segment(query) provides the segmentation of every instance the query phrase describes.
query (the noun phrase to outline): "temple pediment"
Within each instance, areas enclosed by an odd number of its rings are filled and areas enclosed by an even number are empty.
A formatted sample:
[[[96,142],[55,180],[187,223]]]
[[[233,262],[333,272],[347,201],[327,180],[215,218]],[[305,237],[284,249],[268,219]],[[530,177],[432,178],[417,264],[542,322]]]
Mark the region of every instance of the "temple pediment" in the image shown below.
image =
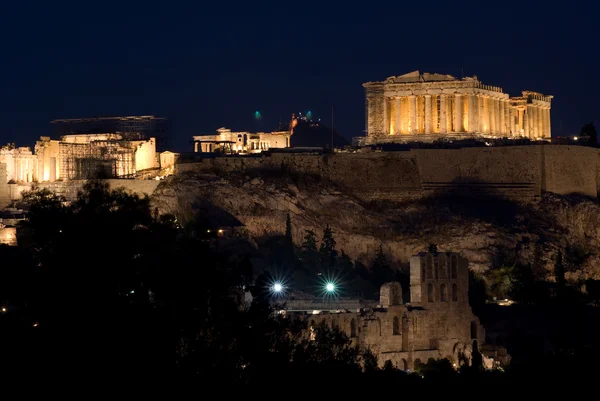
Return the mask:
[[[419,70],[418,70],[398,76],[394,76],[390,77],[385,80],[386,83],[401,83],[424,82],[447,81],[453,81],[460,80],[455,77],[451,75],[446,74],[430,73],[425,73],[421,74]]]

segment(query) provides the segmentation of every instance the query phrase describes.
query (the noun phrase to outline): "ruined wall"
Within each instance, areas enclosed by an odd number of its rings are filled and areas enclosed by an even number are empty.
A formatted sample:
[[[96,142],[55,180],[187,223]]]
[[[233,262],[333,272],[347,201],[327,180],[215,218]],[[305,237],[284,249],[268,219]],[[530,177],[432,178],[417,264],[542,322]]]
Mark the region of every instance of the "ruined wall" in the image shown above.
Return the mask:
[[[136,171],[140,171],[146,169],[158,167],[156,161],[156,151],[155,140],[153,137],[148,140],[137,143],[137,147],[135,153],[135,167]]]
[[[353,343],[369,349],[375,354],[381,367],[388,359],[400,369],[414,369],[417,359],[424,363],[430,358],[447,358],[454,363],[459,363],[459,352],[471,348],[473,341],[477,340],[479,345],[485,342],[485,330],[468,305],[446,303],[442,304],[434,303],[420,309],[410,309],[404,305],[373,309],[362,309],[358,312],[306,314],[297,316],[306,320],[308,329],[317,327],[323,322],[329,327],[337,327],[347,335]],[[477,329],[471,334],[471,324]]]
[[[530,200],[538,198],[543,190],[560,194],[578,193],[597,198],[600,173],[600,158],[598,149],[584,147],[553,145],[522,146],[450,149],[415,149],[408,151],[390,152],[318,154],[294,154],[276,153],[259,157],[221,157],[177,165],[177,173],[194,172],[261,170],[283,170],[312,174],[328,179],[344,187],[356,195],[365,199],[386,199],[393,200],[418,197],[437,191],[484,191],[501,194],[512,198]]]

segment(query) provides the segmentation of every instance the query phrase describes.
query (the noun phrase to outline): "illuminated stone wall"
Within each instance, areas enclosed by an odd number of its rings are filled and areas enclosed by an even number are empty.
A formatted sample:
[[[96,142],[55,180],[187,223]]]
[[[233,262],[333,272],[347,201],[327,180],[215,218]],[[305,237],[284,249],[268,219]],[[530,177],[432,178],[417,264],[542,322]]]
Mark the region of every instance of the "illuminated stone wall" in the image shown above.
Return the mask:
[[[135,166],[136,172],[148,169],[155,168],[159,167],[158,164],[156,152],[156,145],[155,138],[150,138],[149,140],[136,142],[133,144],[136,146],[135,155]]]
[[[59,153],[60,155],[59,141],[50,139],[49,137],[42,137],[36,143],[34,150],[38,160],[38,181],[43,182],[52,182],[61,178],[60,172]]]
[[[366,103],[366,127],[367,137],[357,138],[357,143],[361,145],[409,140],[418,140],[431,141],[443,136],[455,138],[474,136],[513,137],[523,137],[533,139],[549,139],[551,135],[550,111],[552,96],[530,91],[523,91],[521,96],[512,98],[499,87],[482,84],[476,76],[459,79],[450,75],[422,73],[416,71],[400,76],[391,77],[379,82],[368,82],[364,84]]]
[[[487,191],[491,193],[527,201],[537,199],[543,190],[563,195],[575,193],[597,198],[600,179],[600,153],[598,149],[579,146],[549,145],[527,146],[487,147],[431,150],[421,149],[399,152],[341,153],[330,155],[273,153],[267,157],[245,158],[212,158],[193,163],[183,163],[176,166],[177,172],[196,171],[206,171],[282,170],[315,175],[333,182],[365,200],[398,200],[419,198],[436,192],[453,191]]]

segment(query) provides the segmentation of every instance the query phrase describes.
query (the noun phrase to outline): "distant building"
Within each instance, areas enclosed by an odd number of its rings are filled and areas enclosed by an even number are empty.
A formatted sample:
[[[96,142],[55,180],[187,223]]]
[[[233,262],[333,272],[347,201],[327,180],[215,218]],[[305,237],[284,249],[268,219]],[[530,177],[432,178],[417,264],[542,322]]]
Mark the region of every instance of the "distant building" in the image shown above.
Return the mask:
[[[194,147],[194,152],[199,152],[208,153],[212,152],[231,153],[245,154],[252,153],[259,153],[274,148],[285,148],[290,146],[290,132],[286,131],[280,131],[268,133],[260,132],[256,133],[242,132],[233,132],[229,129],[223,128],[219,128],[216,134],[201,135],[193,137]]]

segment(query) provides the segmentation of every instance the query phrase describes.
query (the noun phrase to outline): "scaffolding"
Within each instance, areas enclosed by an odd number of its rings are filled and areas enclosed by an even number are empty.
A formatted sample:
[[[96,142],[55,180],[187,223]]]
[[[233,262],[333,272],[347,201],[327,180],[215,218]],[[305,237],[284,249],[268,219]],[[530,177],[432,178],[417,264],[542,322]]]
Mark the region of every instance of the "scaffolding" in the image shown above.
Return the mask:
[[[99,117],[68,119],[57,119],[50,122],[54,125],[55,133],[59,137],[65,135],[82,134],[121,133],[124,139],[132,140],[137,139],[147,139],[154,136],[160,142],[165,139],[167,128],[167,119],[149,115],[147,116],[129,116],[107,117]]]
[[[59,146],[60,172],[61,178],[69,180],[104,178],[130,178],[134,176],[136,172],[135,167],[135,149],[131,142],[125,141],[93,141],[88,143],[69,143],[61,142]]]

